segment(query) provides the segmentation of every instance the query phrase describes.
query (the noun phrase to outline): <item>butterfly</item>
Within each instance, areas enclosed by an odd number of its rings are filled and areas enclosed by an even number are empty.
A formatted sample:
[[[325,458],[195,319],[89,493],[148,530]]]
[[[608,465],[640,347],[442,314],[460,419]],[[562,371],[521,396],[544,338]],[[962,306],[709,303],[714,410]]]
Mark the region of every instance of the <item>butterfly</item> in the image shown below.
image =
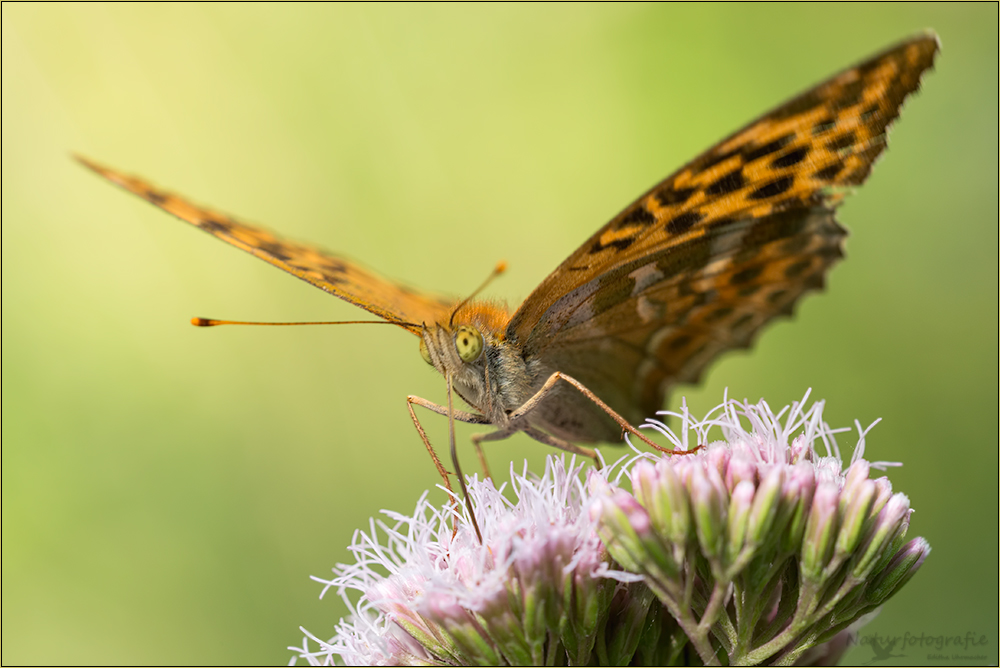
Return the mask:
[[[826,272],[841,256],[845,232],[834,216],[847,191],[863,183],[886,144],[886,130],[939,51],[939,39],[929,31],[892,47],[789,100],[718,143],[643,194],[581,245],[512,312],[496,301],[456,298],[415,291],[335,254],[280,237],[83,158],[80,162],[109,180],[187,222],[417,336],[422,358],[447,378],[448,406],[409,396],[409,413],[449,490],[448,476],[414,411],[414,404],[467,423],[495,426],[496,431],[472,437],[485,470],[481,444],[522,432],[541,443],[591,457],[595,452],[578,443],[615,442],[636,423],[659,409],[670,386],[696,381],[709,363],[726,350],[748,347],[757,331],[776,317],[790,314],[802,294],[823,287]],[[476,410],[463,412],[452,405],[452,390]],[[454,449],[454,423],[449,419],[453,460],[459,480],[464,485]]]

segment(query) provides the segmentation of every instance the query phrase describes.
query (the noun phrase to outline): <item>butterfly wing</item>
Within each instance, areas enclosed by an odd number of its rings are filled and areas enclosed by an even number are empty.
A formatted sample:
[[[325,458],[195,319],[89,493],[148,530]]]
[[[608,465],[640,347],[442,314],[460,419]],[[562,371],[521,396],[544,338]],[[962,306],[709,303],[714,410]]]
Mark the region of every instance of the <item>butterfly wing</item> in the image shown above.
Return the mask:
[[[808,90],[739,130],[645,193],[581,246],[527,298],[512,319],[506,335],[521,344],[525,357],[545,369],[560,370],[577,377],[629,420],[638,421],[658,410],[670,384],[696,380],[707,364],[724,350],[748,346],[757,330],[776,316],[790,313],[801,294],[822,287],[826,271],[841,255],[844,232],[833,216],[848,189],[863,183],[886,144],[886,131],[906,97],[918,88],[922,73],[932,65],[939,46],[936,36],[927,33],[904,42]],[[578,440],[618,440],[619,429],[612,422],[590,415],[600,409],[565,396],[573,405],[566,422],[589,425],[576,431]]]
[[[420,293],[382,277],[351,261],[312,246],[283,239],[266,230],[243,223],[228,215],[197,206],[183,198],[160,189],[138,178],[105,167],[78,156],[80,162],[105,178],[179,218],[218,238],[384,319],[398,324],[418,335],[421,322],[432,323],[447,317],[456,300],[426,293]]]

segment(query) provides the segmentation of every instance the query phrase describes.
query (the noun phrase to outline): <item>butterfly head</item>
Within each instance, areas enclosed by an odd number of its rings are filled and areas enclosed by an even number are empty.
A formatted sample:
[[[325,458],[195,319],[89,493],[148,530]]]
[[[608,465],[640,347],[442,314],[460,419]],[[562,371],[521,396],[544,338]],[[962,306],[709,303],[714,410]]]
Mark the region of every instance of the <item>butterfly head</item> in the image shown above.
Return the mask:
[[[494,387],[501,377],[511,378],[511,366],[520,366],[516,362],[520,357],[505,340],[504,334],[510,316],[504,306],[487,302],[470,302],[463,307],[450,323],[425,324],[420,334],[420,353],[425,362],[447,377],[451,377],[459,394],[472,405],[487,412],[497,404],[495,394],[499,388]]]
[[[420,353],[425,362],[433,366],[443,373],[461,368],[465,365],[474,365],[482,356],[486,344],[482,334],[474,325],[460,325],[456,327],[447,328],[439,326],[432,329],[426,327],[420,341]]]
[[[494,343],[486,338],[480,328],[472,324],[459,324],[448,326],[438,324],[431,326],[424,326],[420,341],[420,353],[425,362],[432,366],[444,376],[452,378],[456,389],[461,396],[474,405],[479,406],[486,390],[487,360],[487,349],[492,347]]]

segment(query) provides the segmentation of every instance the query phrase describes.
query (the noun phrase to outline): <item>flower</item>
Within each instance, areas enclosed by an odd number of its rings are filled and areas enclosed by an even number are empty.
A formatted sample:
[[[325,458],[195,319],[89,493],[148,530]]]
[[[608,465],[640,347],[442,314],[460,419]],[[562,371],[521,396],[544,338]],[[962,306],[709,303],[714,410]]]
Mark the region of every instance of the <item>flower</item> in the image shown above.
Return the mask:
[[[591,515],[612,557],[632,573],[639,574],[683,630],[703,663],[717,666],[723,653],[728,665],[788,664],[817,657],[839,657],[855,628],[912,577],[931,549],[922,537],[903,545],[911,512],[906,495],[893,493],[888,478],[869,479],[871,470],[894,464],[864,460],[866,431],[858,425],[859,441],[846,468],[832,431],[822,420],[823,401],[802,410],[808,395],[775,415],[763,400],[756,405],[727,400],[699,422],[682,406],[678,436],[662,422],[650,420],[646,426],[661,432],[675,447],[686,448],[692,434],[706,447],[694,455],[668,458],[642,455],[628,472],[633,490],[631,494],[609,484],[604,476],[590,475]],[[719,426],[726,441],[708,444],[708,431]],[[828,642],[826,649],[806,651]]]
[[[584,465],[551,456],[541,477],[511,473],[513,504],[491,482],[470,478],[468,486],[484,542],[480,546],[467,515],[459,513],[461,503],[435,508],[422,496],[412,517],[386,512],[392,523],[372,522],[368,532],[356,532],[351,548],[357,562],[336,567],[334,579],[319,581],[339,591],[351,610],[351,620],[338,624],[336,637],[325,643],[309,633],[298,655],[312,663],[332,663],[335,655],[348,664],[543,664],[560,654],[560,662],[587,663],[594,653],[613,664],[629,661],[639,640],[607,644],[600,632],[622,639],[626,634],[613,632],[619,626],[641,625],[654,599],[639,577],[610,569],[611,561],[586,511],[587,496],[581,473]],[[349,589],[362,592],[356,605],[345,594]],[[310,640],[320,649],[309,650]]]
[[[859,625],[913,575],[930,551],[923,538],[902,545],[911,512],[905,495],[893,493],[887,478],[869,479],[870,470],[892,464],[864,460],[865,430],[845,470],[832,430],[822,422],[822,401],[803,411],[804,400],[774,415],[763,400],[755,405],[727,400],[702,420],[695,420],[682,404],[677,432],[654,420],[643,426],[660,431],[677,448],[707,444],[709,430],[719,427],[725,439],[685,456],[641,454],[582,476],[584,464],[550,455],[542,477],[511,471],[510,491],[470,476],[468,487],[482,537],[481,545],[463,505],[456,500],[438,509],[422,495],[411,517],[383,510],[389,521],[371,521],[368,530],[356,532],[350,548],[356,562],[336,565],[332,579],[314,578],[343,597],[351,613],[328,641],[306,631],[302,646],[289,648],[310,664],[533,665],[567,664],[646,665],[790,663],[811,664],[838,659],[848,647]]]

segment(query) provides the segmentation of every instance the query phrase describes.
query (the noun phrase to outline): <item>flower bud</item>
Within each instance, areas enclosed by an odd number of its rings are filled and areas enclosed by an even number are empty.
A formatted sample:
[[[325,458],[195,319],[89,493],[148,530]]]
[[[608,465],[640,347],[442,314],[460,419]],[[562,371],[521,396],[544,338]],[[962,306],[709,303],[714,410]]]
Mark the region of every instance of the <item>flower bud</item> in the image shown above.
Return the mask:
[[[885,568],[873,577],[866,589],[866,597],[871,607],[880,605],[897,591],[915,574],[931,551],[929,544],[924,538],[918,537],[908,543],[896,553]]]
[[[886,551],[890,547],[893,540],[904,528],[904,524],[908,519],[910,511],[908,498],[904,494],[898,493],[893,495],[879,513],[871,529],[869,535],[859,549],[860,555],[852,571],[852,575],[857,579],[865,578],[876,565]]]
[[[743,457],[732,457],[726,470],[725,477],[725,482],[728,489],[733,490],[741,481],[747,481],[752,484],[756,484],[757,470],[756,464]]]
[[[708,467],[704,470],[696,469],[692,472],[690,486],[691,506],[698,538],[703,554],[711,560],[721,556],[724,544],[725,528],[726,501],[721,483],[713,484],[712,477],[719,478],[716,468]]]
[[[674,467],[669,465],[670,460],[663,460],[657,466],[657,470],[659,483],[657,487],[654,503],[657,508],[657,516],[663,518],[665,537],[669,542],[682,547],[687,543],[691,535],[692,527],[692,520],[688,494],[684,484],[675,471]]]
[[[800,563],[803,579],[818,580],[829,559],[833,542],[837,529],[837,511],[839,492],[836,485],[830,482],[823,482],[817,488],[803,538],[802,554]]]
[[[797,551],[801,543],[813,501],[815,485],[814,471],[809,464],[801,462],[793,467],[782,489],[781,496],[782,507],[788,518],[785,529],[782,535],[780,548],[782,552],[791,553]]]
[[[871,505],[876,493],[876,487],[874,481],[866,479],[854,485],[849,499],[844,503],[845,492],[841,494],[841,504],[843,511],[840,530],[835,548],[839,554],[845,555],[853,551],[863,536],[863,530],[869,517]]]
[[[757,546],[763,543],[774,522],[778,510],[780,495],[785,476],[784,467],[774,466],[767,473],[756,491],[748,523],[747,543]]]
[[[726,565],[732,564],[736,561],[744,547],[748,521],[752,506],[755,491],[753,483],[747,479],[737,484],[730,497],[730,503],[728,511],[726,543]]]
[[[858,487],[869,480],[870,465],[865,459],[854,461],[844,476],[843,486],[841,490],[840,509],[841,518],[845,516],[847,511],[847,505],[851,503],[858,489]]]

